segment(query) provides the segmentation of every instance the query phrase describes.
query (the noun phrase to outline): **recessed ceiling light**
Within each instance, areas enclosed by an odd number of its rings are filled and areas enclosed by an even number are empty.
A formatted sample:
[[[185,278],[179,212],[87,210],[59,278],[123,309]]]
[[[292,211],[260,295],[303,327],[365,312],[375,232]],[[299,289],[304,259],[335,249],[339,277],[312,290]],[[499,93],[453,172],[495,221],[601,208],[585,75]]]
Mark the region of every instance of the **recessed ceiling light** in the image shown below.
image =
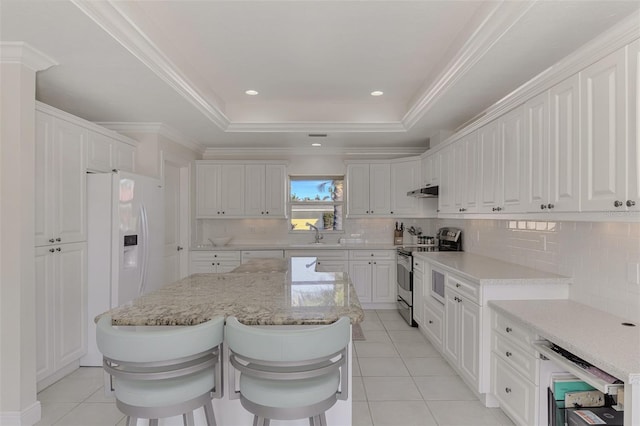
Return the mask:
[[[312,143],[311,145],[315,147],[320,147],[321,145],[321,143]]]
[[[247,90],[246,89],[245,94],[252,96],[258,95],[259,93],[258,91],[254,90],[253,90],[249,89],[251,90]]]
[[[371,94],[371,96],[382,96],[384,92],[380,91],[372,91]]]

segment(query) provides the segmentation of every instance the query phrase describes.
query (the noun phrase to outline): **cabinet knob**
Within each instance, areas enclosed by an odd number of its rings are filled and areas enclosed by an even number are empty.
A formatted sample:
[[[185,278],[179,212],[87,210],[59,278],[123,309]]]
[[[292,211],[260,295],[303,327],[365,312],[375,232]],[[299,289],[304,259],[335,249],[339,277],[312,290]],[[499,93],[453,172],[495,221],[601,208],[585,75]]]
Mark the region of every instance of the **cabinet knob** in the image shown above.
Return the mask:
[[[366,214],[369,214],[371,212],[367,211],[366,210]]]
[[[184,248],[180,246],[177,246],[177,251],[182,251]]]
[[[367,263],[371,265],[371,262],[369,262]]]
[[[375,211],[371,210],[371,214],[375,213],[373,212]]]
[[[507,387],[505,387],[505,391],[506,393],[510,393],[512,392],[511,388]]]
[[[50,250],[49,248],[49,252],[53,253],[55,251],[52,247]]]
[[[266,213],[262,212],[260,213],[263,215]]]
[[[61,251],[61,248],[59,247],[55,249],[58,253],[59,252]]]
[[[377,264],[378,263],[374,261],[373,264]]]
[[[266,212],[267,216],[269,213],[267,210]]]
[[[512,332],[512,328],[508,327],[505,327],[507,328],[505,329],[507,333],[508,333]]]
[[[632,200],[627,200],[626,205],[628,207],[632,207],[636,205],[636,202]]]
[[[547,207],[549,208],[547,209],[552,209],[556,206],[553,205],[555,204],[549,203]]]
[[[541,210],[543,210],[547,208],[548,207],[544,204],[541,204],[540,207]]]
[[[456,283],[456,287],[459,288],[461,285],[462,284]]]
[[[217,213],[218,215],[222,213],[220,212],[219,210]]]
[[[394,214],[393,210],[392,212],[391,210],[390,214]]]
[[[50,243],[54,243],[55,241],[56,240],[52,238],[48,240]]]
[[[511,357],[512,355],[512,353],[508,351],[505,353],[506,357]]]
[[[59,237],[55,239],[57,242],[61,242],[61,238]]]
[[[212,265],[215,266],[215,262],[213,262]]]
[[[623,206],[623,202],[618,200],[617,199],[614,203],[614,207],[619,207]]]
[[[429,324],[433,324],[433,321],[431,320],[428,321]]]

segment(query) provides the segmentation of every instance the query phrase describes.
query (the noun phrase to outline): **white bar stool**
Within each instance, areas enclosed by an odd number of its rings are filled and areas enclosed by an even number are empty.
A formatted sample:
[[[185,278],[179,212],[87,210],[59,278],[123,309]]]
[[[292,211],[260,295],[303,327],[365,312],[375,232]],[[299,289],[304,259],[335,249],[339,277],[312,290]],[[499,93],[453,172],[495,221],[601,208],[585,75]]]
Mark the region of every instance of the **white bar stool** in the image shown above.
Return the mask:
[[[229,348],[231,365],[229,369],[230,399],[240,399],[242,406],[254,415],[254,426],[267,426],[270,419],[285,420],[308,418],[311,426],[326,425],[325,412],[335,404],[338,399],[347,400],[349,374],[347,358],[348,344],[350,340],[350,320],[344,317],[329,325],[312,328],[277,330],[247,326],[239,323],[235,317],[228,317],[225,328],[225,341]],[[237,383],[235,370],[240,372],[239,383]]]
[[[212,402],[212,397],[222,397],[221,345],[223,340],[224,318],[219,317],[198,325],[166,330],[152,331],[126,331],[112,327],[110,316],[103,316],[97,323],[97,345],[104,358],[103,368],[113,377],[116,404],[119,410],[128,416],[127,425],[134,426],[139,418],[149,419],[150,426],[156,425],[159,418],[182,415],[185,426],[194,426],[193,410],[204,406],[208,426],[216,426]]]

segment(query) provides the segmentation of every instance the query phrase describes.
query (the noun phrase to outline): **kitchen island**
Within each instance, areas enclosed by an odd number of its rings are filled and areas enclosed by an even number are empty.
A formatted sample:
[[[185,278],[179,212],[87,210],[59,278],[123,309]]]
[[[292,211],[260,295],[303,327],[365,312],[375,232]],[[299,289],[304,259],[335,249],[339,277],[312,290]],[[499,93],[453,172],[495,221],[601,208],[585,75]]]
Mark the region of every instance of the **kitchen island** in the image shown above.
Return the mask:
[[[272,262],[260,261],[242,266],[238,272],[219,274],[195,274],[143,296],[125,305],[113,309],[101,315],[110,315],[114,325],[131,327],[133,331],[139,327],[187,326],[199,324],[217,316],[235,316],[242,324],[275,327],[308,327],[332,323],[342,316],[350,317],[352,324],[360,323],[365,317],[348,274],[338,272],[315,272],[314,258],[296,257],[277,265]],[[213,401],[218,425],[227,426],[251,424],[253,416],[241,406],[239,400],[229,400],[230,388],[227,378],[228,352],[224,347],[223,354],[224,398]],[[330,425],[351,425],[352,385],[349,381],[349,400],[337,402],[327,413],[327,420]],[[286,422],[272,421],[271,425],[308,425],[308,419]],[[182,424],[181,416],[160,421],[164,425]],[[204,415],[199,408],[196,412],[196,424],[204,424]],[[351,370],[352,354],[349,347],[348,364]]]

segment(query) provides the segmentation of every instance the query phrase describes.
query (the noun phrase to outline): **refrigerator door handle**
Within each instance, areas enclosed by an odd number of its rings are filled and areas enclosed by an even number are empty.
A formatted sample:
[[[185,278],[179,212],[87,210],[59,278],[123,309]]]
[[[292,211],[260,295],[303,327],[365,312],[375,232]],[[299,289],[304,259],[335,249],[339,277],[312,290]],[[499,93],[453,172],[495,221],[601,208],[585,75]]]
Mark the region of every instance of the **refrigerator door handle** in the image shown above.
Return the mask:
[[[142,241],[142,261],[140,279],[139,291],[139,295],[143,295],[146,286],[147,270],[148,266],[149,250],[149,239],[148,218],[146,209],[143,203],[142,205],[141,203],[140,210]]]

